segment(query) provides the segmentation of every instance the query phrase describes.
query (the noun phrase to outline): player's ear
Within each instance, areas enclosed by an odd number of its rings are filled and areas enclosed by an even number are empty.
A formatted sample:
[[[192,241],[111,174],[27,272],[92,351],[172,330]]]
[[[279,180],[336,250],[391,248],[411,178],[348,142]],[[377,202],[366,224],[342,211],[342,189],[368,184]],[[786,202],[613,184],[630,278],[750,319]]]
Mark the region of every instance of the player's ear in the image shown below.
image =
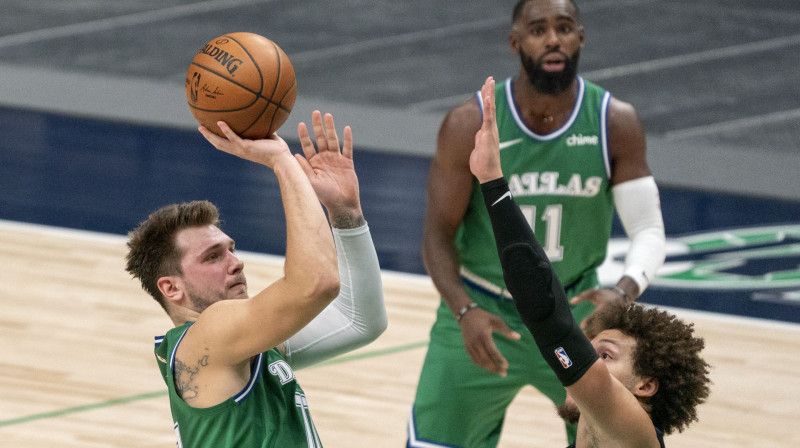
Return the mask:
[[[509,44],[514,54],[519,55],[519,50],[520,44],[519,37],[516,32],[512,29],[512,30],[509,35],[508,40],[509,40]]]
[[[635,386],[633,390],[634,395],[638,398],[645,398],[652,397],[658,391],[659,385],[658,379],[653,377],[644,377],[639,380]]]
[[[181,300],[184,296],[181,279],[176,276],[166,276],[158,278],[157,282],[158,289],[168,302],[175,303]]]

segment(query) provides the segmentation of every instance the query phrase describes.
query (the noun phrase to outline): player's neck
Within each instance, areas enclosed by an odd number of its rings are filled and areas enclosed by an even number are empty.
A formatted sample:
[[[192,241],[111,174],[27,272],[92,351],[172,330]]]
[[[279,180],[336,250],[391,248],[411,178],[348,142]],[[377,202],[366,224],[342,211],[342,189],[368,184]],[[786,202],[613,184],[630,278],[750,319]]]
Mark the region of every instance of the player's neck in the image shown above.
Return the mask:
[[[571,114],[576,100],[578,89],[577,79],[564,91],[555,95],[546,94],[537,91],[527,78],[519,77],[514,81],[514,101],[518,108],[524,121],[535,133],[549,133],[563,125]]]

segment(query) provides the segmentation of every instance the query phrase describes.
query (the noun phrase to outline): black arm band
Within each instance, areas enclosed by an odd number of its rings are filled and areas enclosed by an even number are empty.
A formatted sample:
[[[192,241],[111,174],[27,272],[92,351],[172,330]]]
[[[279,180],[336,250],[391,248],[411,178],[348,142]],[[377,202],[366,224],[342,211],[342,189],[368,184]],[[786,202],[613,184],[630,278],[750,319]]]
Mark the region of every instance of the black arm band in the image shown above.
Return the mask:
[[[598,355],[575,321],[570,311],[565,291],[555,274],[543,249],[536,240],[531,229],[509,191],[507,182],[503,177],[484,183],[481,187],[487,209],[490,217],[507,288],[524,323],[532,334],[541,353],[563,385],[568,386],[579,380],[592,364],[598,359]]]

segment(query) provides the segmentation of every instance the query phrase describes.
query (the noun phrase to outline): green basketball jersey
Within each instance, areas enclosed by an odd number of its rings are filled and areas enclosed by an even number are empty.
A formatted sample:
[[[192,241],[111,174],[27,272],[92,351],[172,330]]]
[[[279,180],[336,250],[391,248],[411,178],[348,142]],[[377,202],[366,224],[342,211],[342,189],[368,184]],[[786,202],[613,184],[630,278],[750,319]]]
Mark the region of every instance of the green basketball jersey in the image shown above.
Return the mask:
[[[309,413],[304,393],[296,381],[294,373],[278,350],[273,349],[258,355],[254,359],[250,380],[242,391],[225,401],[209,408],[193,408],[181,399],[176,391],[173,374],[173,365],[176,348],[191,323],[169,330],[165,336],[156,338],[155,353],[160,371],[167,385],[178,448],[223,448],[227,447],[248,448],[299,448],[322,447]]]
[[[609,186],[610,170],[606,132],[606,116],[610,94],[600,87],[578,77],[578,96],[570,118],[562,127],[547,135],[537,135],[525,125],[513,100],[512,82],[511,78],[496,86],[496,105],[502,169],[512,194],[535,233],[537,239],[545,250],[562,284],[566,287],[591,275],[596,283],[596,268],[604,261],[613,215],[613,197]],[[465,216],[456,237],[465,279],[479,283],[485,281],[501,289],[505,288],[489,218],[476,179]]]

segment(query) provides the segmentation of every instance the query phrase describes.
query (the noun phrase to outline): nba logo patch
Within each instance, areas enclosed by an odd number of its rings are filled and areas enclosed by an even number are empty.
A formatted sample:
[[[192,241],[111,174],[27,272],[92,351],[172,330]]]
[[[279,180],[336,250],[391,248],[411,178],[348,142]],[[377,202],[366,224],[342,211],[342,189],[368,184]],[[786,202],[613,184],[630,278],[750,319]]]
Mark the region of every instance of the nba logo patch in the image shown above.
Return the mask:
[[[569,368],[572,364],[572,362],[563,347],[559,347],[553,351],[555,352],[555,353],[562,365],[565,369]]]

